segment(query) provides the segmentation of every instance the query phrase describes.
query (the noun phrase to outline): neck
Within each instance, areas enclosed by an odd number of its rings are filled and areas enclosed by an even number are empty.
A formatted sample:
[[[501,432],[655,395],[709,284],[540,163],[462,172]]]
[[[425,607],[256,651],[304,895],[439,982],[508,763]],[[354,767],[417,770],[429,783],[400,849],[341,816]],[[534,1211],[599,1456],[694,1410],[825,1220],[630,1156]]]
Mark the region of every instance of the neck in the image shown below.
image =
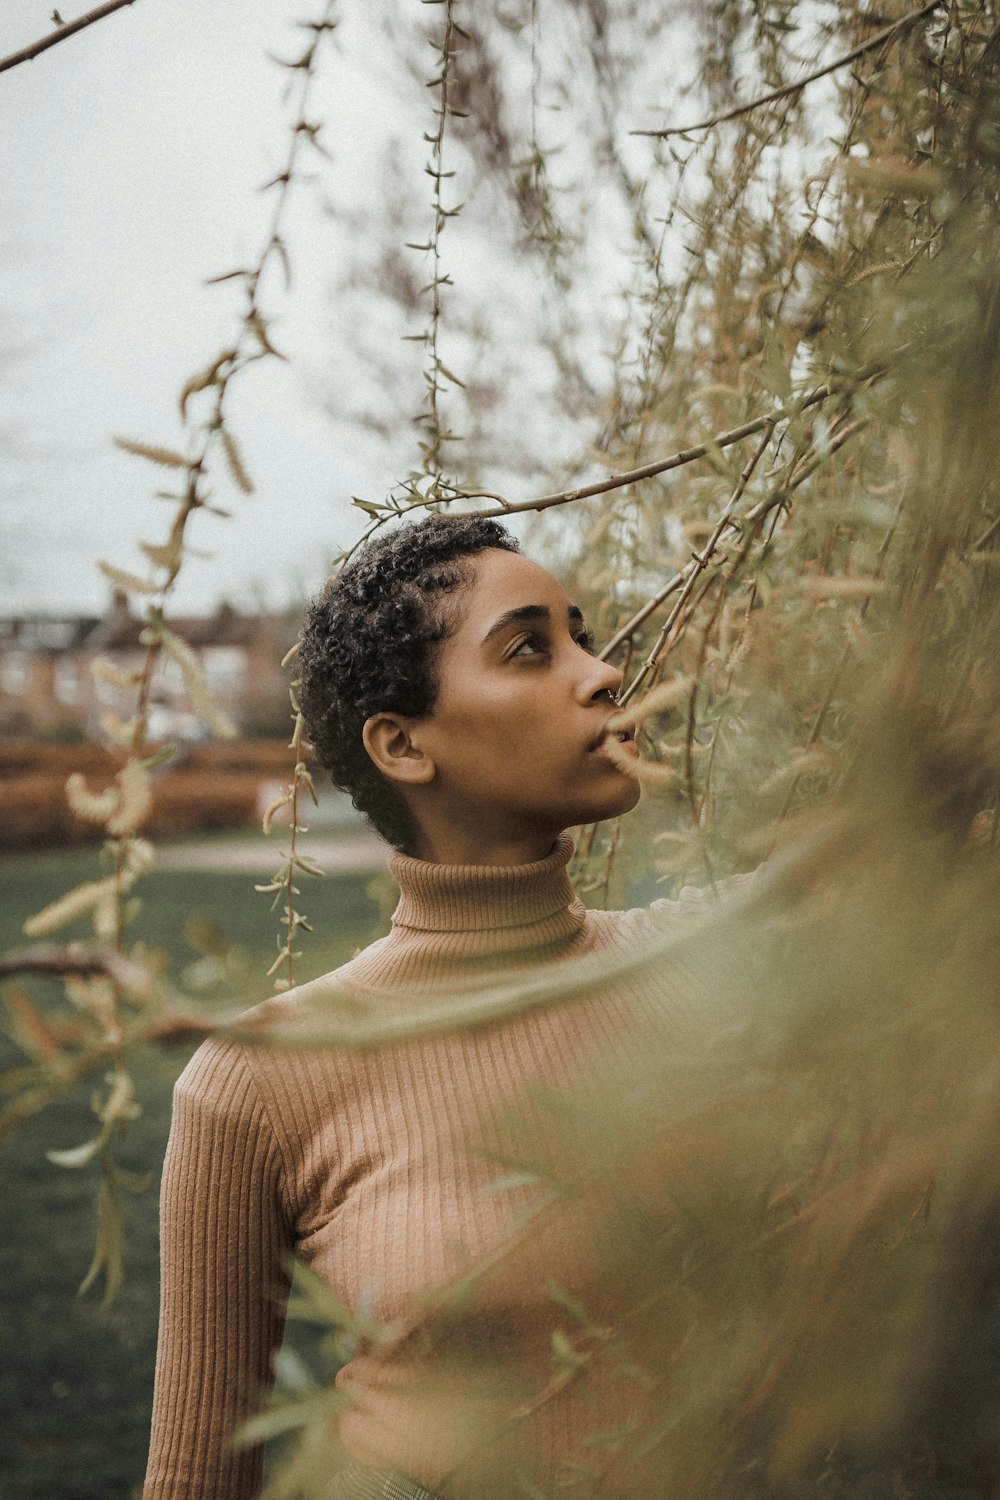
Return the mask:
[[[525,960],[551,954],[572,944],[584,927],[586,914],[569,881],[566,868],[573,849],[572,838],[563,833],[542,860],[513,865],[443,864],[400,854],[393,855],[390,866],[402,893],[393,920],[394,944],[405,942],[409,949],[421,948],[437,969],[487,957]]]
[[[520,833],[515,830],[496,830],[492,832],[462,825],[430,829],[419,829],[411,851],[415,858],[433,864],[471,866],[517,866],[530,864],[545,859],[552,850],[559,833],[559,829]]]

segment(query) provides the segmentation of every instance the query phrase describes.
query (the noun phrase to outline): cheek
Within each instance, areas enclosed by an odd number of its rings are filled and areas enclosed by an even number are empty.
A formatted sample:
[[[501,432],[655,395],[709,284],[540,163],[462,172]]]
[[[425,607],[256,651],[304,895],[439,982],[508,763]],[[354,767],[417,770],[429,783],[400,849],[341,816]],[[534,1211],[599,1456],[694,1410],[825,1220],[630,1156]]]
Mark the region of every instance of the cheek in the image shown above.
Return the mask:
[[[487,754],[498,752],[502,748],[507,753],[528,746],[536,746],[545,739],[542,706],[525,704],[523,694],[514,699],[497,696],[456,707],[449,715],[450,733],[470,746],[478,746]]]
[[[450,716],[444,760],[455,782],[470,788],[489,786],[520,791],[529,795],[558,774],[564,779],[565,771],[557,737],[547,732],[542,715],[528,711],[522,703],[511,704],[495,699],[491,704]]]

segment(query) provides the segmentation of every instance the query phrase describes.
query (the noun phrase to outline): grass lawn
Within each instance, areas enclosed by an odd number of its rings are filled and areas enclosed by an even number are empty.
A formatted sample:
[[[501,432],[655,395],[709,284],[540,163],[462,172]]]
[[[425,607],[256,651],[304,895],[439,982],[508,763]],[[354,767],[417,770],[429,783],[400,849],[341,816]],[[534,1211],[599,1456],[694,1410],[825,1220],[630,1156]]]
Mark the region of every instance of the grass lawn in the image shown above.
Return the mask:
[[[137,1493],[145,1465],[157,1316],[158,1278],[157,1188],[168,1127],[172,1085],[192,1049],[147,1049],[133,1059],[142,1111],[117,1153],[124,1166],[155,1172],[149,1192],[128,1201],[126,1285],[115,1307],[101,1312],[98,1291],[78,1300],[75,1291],[89,1263],[95,1231],[96,1169],[64,1170],[46,1161],[45,1150],[76,1145],[95,1133],[89,1102],[92,1084],[74,1092],[0,1143],[0,1191],[4,1228],[0,1244],[0,1409],[5,1413],[0,1438],[0,1500],[125,1500]],[[132,930],[135,936],[169,953],[175,975],[198,957],[183,939],[184,924],[191,915],[203,916],[246,952],[252,974],[245,998],[248,1005],[272,992],[264,974],[274,953],[277,924],[265,898],[253,892],[254,876],[176,872],[153,873],[142,882],[143,910]],[[302,959],[300,978],[307,979],[342,962],[384,925],[369,890],[370,875],[343,875],[304,884],[302,903],[317,931]],[[81,880],[95,878],[98,858],[91,851],[0,858],[0,950],[21,944],[23,919]],[[66,930],[66,937],[88,935],[82,922]],[[5,1061],[13,1049],[0,1038]]]

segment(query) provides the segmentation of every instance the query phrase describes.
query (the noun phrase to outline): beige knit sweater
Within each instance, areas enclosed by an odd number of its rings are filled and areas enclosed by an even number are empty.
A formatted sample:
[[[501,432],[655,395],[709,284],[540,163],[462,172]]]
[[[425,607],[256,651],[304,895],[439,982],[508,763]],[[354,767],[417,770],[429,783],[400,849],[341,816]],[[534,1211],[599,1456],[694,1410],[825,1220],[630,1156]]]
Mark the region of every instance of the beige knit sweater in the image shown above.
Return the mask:
[[[288,1262],[293,1253],[337,1291],[343,1302],[410,1336],[359,1344],[337,1381],[346,1398],[339,1437],[350,1459],[403,1473],[457,1497],[526,1493],[517,1474],[523,1469],[541,1494],[589,1493],[596,1433],[635,1419],[641,1384],[618,1371],[535,1400],[552,1377],[552,1331],[567,1319],[553,1288],[584,1301],[592,1317],[608,1316],[607,1268],[593,1246],[599,1231],[580,1200],[542,1215],[543,1230],[524,1235],[524,1212],[552,1187],[518,1168],[526,1130],[543,1146],[558,1097],[570,1098],[646,1046],[688,1045],[695,1022],[682,998],[685,984],[653,971],[483,1026],[358,1050],[243,1046],[214,1038],[201,1047],[178,1081],[162,1188],[162,1297],[151,1447],[143,1500],[248,1500],[261,1489],[262,1449],[229,1446],[234,1428],[260,1404],[282,1334]],[[670,901],[634,912],[588,912],[576,898],[565,869],[573,844],[564,834],[546,860],[518,867],[446,867],[395,855],[391,869],[402,890],[390,932],[341,969],[249,1012],[256,1024],[300,1023],[341,982],[380,994],[388,1004],[413,1005],[487,969],[531,967],[629,949],[678,910]],[[492,1257],[495,1268],[421,1346],[421,1299]],[[503,1464],[485,1458],[484,1432],[503,1428]],[[443,1408],[419,1372],[442,1378],[447,1395]],[[514,1250],[498,1254],[515,1230]]]

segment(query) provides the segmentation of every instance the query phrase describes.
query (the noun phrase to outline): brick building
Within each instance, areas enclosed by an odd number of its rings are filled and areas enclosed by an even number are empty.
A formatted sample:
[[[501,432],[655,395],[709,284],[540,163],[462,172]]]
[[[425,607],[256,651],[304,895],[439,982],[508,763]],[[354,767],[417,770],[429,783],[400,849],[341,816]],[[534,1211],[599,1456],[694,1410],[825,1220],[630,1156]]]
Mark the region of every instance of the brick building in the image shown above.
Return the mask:
[[[91,663],[102,657],[122,674],[140,671],[146,655],[141,639],[144,621],[132,612],[125,597],[117,594],[106,617],[79,615],[25,615],[0,618],[0,736],[66,738],[97,736],[102,715],[109,710],[128,715],[135,709],[131,691],[95,676]],[[286,733],[288,723],[287,682],[280,670],[280,659],[296,637],[294,616],[244,615],[225,602],[209,617],[170,617],[170,628],[188,643],[200,661],[214,702],[246,733]],[[207,732],[193,709],[182,675],[173,662],[161,658],[154,681],[150,717],[151,739],[199,739]]]

